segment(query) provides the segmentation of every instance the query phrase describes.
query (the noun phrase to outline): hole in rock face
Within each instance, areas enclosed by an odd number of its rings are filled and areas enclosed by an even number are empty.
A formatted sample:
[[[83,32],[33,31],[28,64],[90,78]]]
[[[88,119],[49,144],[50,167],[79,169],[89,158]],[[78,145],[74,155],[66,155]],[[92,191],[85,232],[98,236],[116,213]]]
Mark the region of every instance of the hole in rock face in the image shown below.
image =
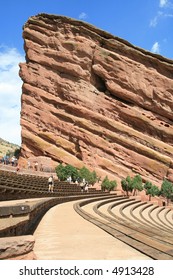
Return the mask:
[[[124,99],[120,97],[115,94],[113,94],[108,90],[104,79],[96,74],[94,73],[93,72],[92,79],[92,83],[96,88],[99,92],[103,92],[107,95],[114,99],[119,101],[127,105],[133,106],[134,104],[130,101]]]
[[[105,92],[107,90],[105,82],[102,78],[96,75],[95,76],[95,86],[97,89],[97,90],[101,92]]]
[[[135,105],[133,103],[129,101],[119,97],[120,96],[112,95],[111,93],[111,97],[112,97],[117,100],[123,103],[124,104],[131,106]]]
[[[93,70],[92,73],[91,82],[99,92],[105,92],[107,89],[105,82],[105,81],[102,77],[98,76],[96,73],[95,74]]]
[[[168,127],[169,127],[169,124],[166,124],[163,126]]]

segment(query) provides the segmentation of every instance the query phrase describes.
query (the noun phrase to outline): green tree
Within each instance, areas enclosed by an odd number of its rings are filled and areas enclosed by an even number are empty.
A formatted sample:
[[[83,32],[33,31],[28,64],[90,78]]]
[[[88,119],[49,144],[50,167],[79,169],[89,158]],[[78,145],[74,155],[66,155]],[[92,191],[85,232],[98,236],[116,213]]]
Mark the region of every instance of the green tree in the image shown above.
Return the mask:
[[[150,190],[152,187],[152,183],[148,181],[146,181],[144,185],[144,190],[145,188],[146,195],[149,195],[149,200],[151,200]]]
[[[83,180],[81,179],[85,179],[88,183],[90,185],[94,185],[97,181],[98,180],[97,175],[95,171],[91,172],[89,169],[84,166],[79,170],[78,174],[80,182],[81,181]]]
[[[128,177],[127,175],[126,179],[121,180],[121,184],[122,188],[126,193],[127,197],[128,196],[130,191],[131,193],[133,189],[132,186],[132,180],[129,175]]]
[[[71,176],[73,182],[75,182],[78,178],[80,182],[81,182],[84,178],[87,183],[88,181],[88,184],[93,185],[97,182],[98,178],[96,172],[94,171],[92,172],[84,166],[79,170],[75,167],[69,164],[65,166],[61,165],[63,164],[61,162],[56,168],[55,170],[60,181],[64,181],[67,180],[68,177]]]
[[[107,175],[103,180],[101,184],[101,190],[104,191],[106,190],[109,184],[109,180]]]
[[[79,175],[77,168],[76,168],[73,166],[69,164],[65,166],[64,169],[64,173],[66,178],[65,181],[70,175],[71,177],[73,182],[75,182],[77,179]]]
[[[18,159],[20,155],[21,151],[21,148],[17,148],[16,150],[15,148],[14,155],[14,156]]]
[[[128,183],[126,179],[122,179],[121,182],[121,186],[123,191],[125,191],[127,196],[129,195],[129,190]]]
[[[123,190],[126,192],[127,196],[130,194],[128,193],[133,191],[133,195],[136,195],[137,190],[140,191],[142,191],[143,190],[142,179],[140,175],[138,174],[133,178],[132,178],[129,176],[126,177],[126,179],[121,180],[121,185]]]
[[[164,179],[161,186],[160,194],[166,198],[167,200],[167,205],[169,205],[169,201],[171,198],[173,194],[173,184],[169,181],[165,179]]]
[[[117,183],[116,180],[111,181],[107,178],[109,177],[107,175],[103,180],[101,186],[102,191],[109,190],[107,191],[112,191],[113,190],[117,187]]]
[[[78,172],[77,168],[76,168],[69,164],[65,166],[61,165],[63,164],[61,162],[56,168],[55,170],[60,181],[64,181],[67,180],[68,177],[71,176],[73,182],[75,182],[79,175],[78,176]]]
[[[159,188],[151,183],[152,182],[146,181],[145,185],[144,183],[144,188],[146,192],[146,193],[149,197],[149,202],[151,199],[151,197],[157,196],[161,193],[160,192]]]
[[[116,180],[111,180],[113,181],[109,181],[108,191],[112,191],[117,187],[117,183]]]
[[[95,171],[92,172],[91,171],[88,177],[88,183],[93,186],[98,180],[98,179],[97,175]]]
[[[63,164],[61,162],[55,169],[57,175],[60,181],[65,181],[67,178],[65,167],[66,166],[61,165]]]
[[[79,171],[79,178],[81,182],[83,178],[86,180],[88,179],[90,172],[84,165]]]
[[[151,189],[150,190],[150,194],[149,192],[150,197],[159,196],[160,194],[160,190],[159,189],[156,185],[152,185]]]
[[[135,175],[135,176],[132,180],[131,185],[132,183],[132,188],[134,192],[133,191],[133,195],[136,195],[137,190],[140,191],[142,191],[143,190],[142,179],[140,175],[139,174]]]

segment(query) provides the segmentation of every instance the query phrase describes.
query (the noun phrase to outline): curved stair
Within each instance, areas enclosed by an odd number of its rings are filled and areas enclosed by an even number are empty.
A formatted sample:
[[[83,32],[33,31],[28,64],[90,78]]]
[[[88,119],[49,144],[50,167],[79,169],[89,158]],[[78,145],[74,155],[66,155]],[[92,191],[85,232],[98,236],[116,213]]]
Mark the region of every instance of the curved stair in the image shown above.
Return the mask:
[[[154,228],[152,228],[148,225],[143,228],[136,222],[130,222],[126,217],[126,215],[122,215],[122,209],[127,208],[134,207],[134,203],[135,204],[140,202],[134,201],[129,201],[121,200],[121,198],[118,202],[116,197],[115,202],[102,199],[103,201],[96,204],[93,207],[92,205],[93,211],[88,211],[85,205],[95,201],[89,200],[85,200],[85,202],[80,202],[76,203],[74,207],[77,212],[83,217],[101,228],[116,238],[122,241],[136,249],[145,253],[145,254],[153,259],[173,259],[173,244],[172,235],[168,233],[166,235],[164,231],[156,232]],[[110,214],[110,209],[114,208],[119,205],[121,205],[119,215],[114,214],[112,218]],[[108,202],[108,208],[106,212],[101,210],[104,204],[106,205]],[[147,229],[149,230],[147,235]]]

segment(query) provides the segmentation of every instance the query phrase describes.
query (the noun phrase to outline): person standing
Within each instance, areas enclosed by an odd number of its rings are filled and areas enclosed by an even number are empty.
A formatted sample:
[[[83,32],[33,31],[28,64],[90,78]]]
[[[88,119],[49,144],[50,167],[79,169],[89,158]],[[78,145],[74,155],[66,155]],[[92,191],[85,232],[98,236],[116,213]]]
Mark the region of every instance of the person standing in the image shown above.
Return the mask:
[[[38,172],[38,162],[36,161],[34,167],[36,172],[37,170]]]
[[[89,189],[88,182],[86,182],[85,186],[85,190],[88,194]]]
[[[14,155],[11,159],[11,163],[13,167],[15,164],[16,159]]]
[[[29,159],[27,163],[28,169],[32,168],[31,167],[31,165]]]
[[[48,179],[48,192],[52,192],[53,194],[54,182],[53,175],[51,175]]]

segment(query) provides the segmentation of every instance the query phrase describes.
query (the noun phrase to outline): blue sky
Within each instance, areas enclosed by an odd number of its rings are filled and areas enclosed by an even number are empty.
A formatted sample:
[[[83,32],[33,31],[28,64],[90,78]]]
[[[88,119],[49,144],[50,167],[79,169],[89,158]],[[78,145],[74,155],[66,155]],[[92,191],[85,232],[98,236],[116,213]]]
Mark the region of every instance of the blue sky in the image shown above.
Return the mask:
[[[30,16],[40,13],[45,13],[63,15],[85,21],[114,35],[122,38],[137,46],[152,52],[157,53],[168,58],[173,59],[173,34],[172,30],[173,22],[173,0],[83,0],[8,0],[1,1],[0,32],[0,112],[0,137],[8,141],[19,144],[21,143],[20,132],[20,103],[22,82],[18,75],[19,68],[18,63],[24,61],[24,57],[22,33],[22,27]]]

